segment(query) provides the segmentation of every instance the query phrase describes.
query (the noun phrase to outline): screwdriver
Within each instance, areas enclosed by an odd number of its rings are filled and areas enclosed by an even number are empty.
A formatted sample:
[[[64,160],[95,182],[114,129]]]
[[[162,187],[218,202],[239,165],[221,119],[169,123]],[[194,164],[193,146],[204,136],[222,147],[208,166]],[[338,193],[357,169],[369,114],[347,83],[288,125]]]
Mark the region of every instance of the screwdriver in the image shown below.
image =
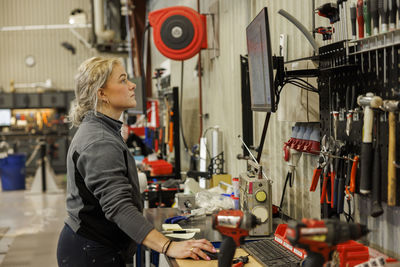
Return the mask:
[[[396,4],[397,8],[398,12],[397,10],[398,16],[398,24],[397,28],[400,28],[400,0],[396,0]]]
[[[355,40],[357,35],[356,30],[357,32],[356,28],[357,12],[355,3],[351,3],[350,10],[350,16],[352,27],[352,39]]]
[[[364,24],[363,7],[363,0],[358,0],[357,4],[356,15],[357,13],[358,31],[358,35],[360,39],[363,38],[364,38]]]
[[[388,30],[388,19],[389,15],[388,2],[387,0],[378,0],[378,7],[379,15],[381,19],[381,32],[387,32]]]
[[[366,35],[367,37],[371,36],[371,25],[370,4],[370,0],[364,0],[363,3],[363,17],[365,24],[365,29]],[[400,1],[400,0],[396,0],[399,1]]]
[[[391,31],[395,29],[396,27],[396,1],[394,0],[388,0],[389,16],[390,17],[389,22],[389,31]]]
[[[378,1],[376,0],[370,0],[370,12],[373,24],[373,34],[375,35],[379,34],[379,20],[378,5]]]

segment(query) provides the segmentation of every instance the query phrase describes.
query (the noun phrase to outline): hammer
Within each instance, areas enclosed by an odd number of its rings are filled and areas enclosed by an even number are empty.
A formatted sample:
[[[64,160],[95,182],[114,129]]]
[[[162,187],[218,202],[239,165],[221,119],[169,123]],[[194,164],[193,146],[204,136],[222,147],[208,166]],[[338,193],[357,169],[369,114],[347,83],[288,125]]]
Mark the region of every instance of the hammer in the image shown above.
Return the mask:
[[[361,164],[360,187],[360,193],[365,195],[370,193],[371,189],[371,177],[372,157],[372,133],[374,113],[373,108],[379,108],[383,102],[381,97],[377,96],[373,93],[370,92],[365,95],[360,95],[357,99],[358,105],[362,106],[364,110],[364,119],[362,140],[361,153]]]
[[[396,206],[396,168],[394,164],[396,157],[396,129],[395,112],[400,110],[400,101],[390,100],[384,100],[381,108],[389,113],[388,119],[389,129],[388,155],[388,206]]]

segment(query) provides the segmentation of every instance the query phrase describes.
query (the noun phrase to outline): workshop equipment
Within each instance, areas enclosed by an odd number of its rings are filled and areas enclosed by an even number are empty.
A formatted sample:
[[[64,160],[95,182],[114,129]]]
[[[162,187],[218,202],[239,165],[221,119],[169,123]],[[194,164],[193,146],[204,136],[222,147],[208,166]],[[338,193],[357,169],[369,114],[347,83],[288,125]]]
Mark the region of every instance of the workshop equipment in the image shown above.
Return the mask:
[[[363,0],[358,0],[357,3],[357,7],[356,11],[358,26],[358,37],[361,38],[359,39],[364,38],[364,22],[363,5]],[[355,27],[354,25],[353,27]]]
[[[330,260],[332,252],[335,251],[338,244],[345,242],[349,240],[357,239],[369,233],[369,231],[366,226],[356,223],[347,223],[332,219],[321,220],[307,219],[302,219],[302,222],[290,221],[286,230],[286,236],[293,246],[305,249],[307,253],[307,256],[303,263],[302,267],[318,267],[323,266],[324,263]]]
[[[373,25],[373,34],[375,35],[379,34],[379,19],[378,4],[378,0],[370,0],[370,12]]]
[[[351,88],[348,86],[346,90],[346,102],[345,100],[347,114],[346,115],[346,132],[347,136],[351,136],[350,135],[353,119],[354,108],[355,102],[355,88],[354,84]]]
[[[371,15],[370,11],[371,7],[371,3],[369,2],[372,0],[364,0],[363,5],[363,17],[365,25],[365,29],[366,37],[372,36],[371,35]]]
[[[376,116],[375,114],[376,128],[375,126],[376,132],[375,139],[374,158],[372,172],[372,201],[371,216],[373,217],[377,217],[383,214],[383,209],[381,203],[381,157],[379,141],[379,113],[377,112]]]
[[[362,106],[364,110],[364,118],[363,131],[361,151],[361,166],[360,189],[360,194],[369,194],[371,189],[371,173],[372,161],[372,132],[374,113],[373,108],[379,108],[382,104],[382,98],[370,92],[365,95],[360,95],[357,99],[358,105]]]
[[[396,117],[395,112],[399,111],[400,107],[400,101],[390,100],[383,101],[382,109],[389,113],[388,119],[389,129],[388,155],[388,202],[387,202],[389,206],[396,206],[396,183],[397,185],[396,176],[396,168],[395,164],[396,158]]]
[[[312,32],[320,34],[323,36],[323,41],[331,40],[331,37],[333,32],[332,27],[319,27],[313,30],[315,31]]]
[[[261,220],[254,215],[248,212],[243,212],[239,210],[222,210],[212,216],[213,228],[217,230],[222,234],[224,238],[221,244],[218,259],[218,267],[222,267],[231,266],[236,247],[240,245],[244,237],[249,235],[249,230],[253,229],[257,225],[261,224]]]
[[[181,6],[174,6],[153,11],[149,13],[148,18],[151,26],[154,28],[153,33],[154,42],[157,48],[162,54],[168,58],[176,60],[183,60],[191,58],[201,50],[207,48],[207,40],[206,19],[205,15],[201,15],[192,8]]]
[[[388,0],[378,0],[378,10],[381,21],[381,32],[386,32],[388,31],[388,27],[389,13]]]
[[[261,219],[261,223],[254,228],[250,230],[249,236],[266,236],[271,234],[273,230],[272,215],[272,186],[270,181],[262,177],[262,168],[259,168],[256,173],[249,172],[241,173],[239,178],[240,186],[240,196],[239,200],[240,204],[240,210],[249,212]]]
[[[396,29],[396,0],[388,0],[389,18],[389,31],[392,31]]]

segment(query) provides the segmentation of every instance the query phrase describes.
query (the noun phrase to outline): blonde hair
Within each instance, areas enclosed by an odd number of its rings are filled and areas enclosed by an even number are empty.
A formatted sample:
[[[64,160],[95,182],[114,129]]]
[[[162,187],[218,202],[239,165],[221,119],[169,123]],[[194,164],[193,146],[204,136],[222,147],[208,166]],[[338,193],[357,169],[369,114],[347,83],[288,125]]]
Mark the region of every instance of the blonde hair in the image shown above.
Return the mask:
[[[114,66],[122,62],[116,58],[96,57],[89,58],[79,66],[77,75],[75,77],[75,100],[71,107],[69,114],[69,120],[72,124],[72,126],[78,127],[87,113],[92,110],[96,113],[98,102],[97,91],[104,86],[111,74]]]

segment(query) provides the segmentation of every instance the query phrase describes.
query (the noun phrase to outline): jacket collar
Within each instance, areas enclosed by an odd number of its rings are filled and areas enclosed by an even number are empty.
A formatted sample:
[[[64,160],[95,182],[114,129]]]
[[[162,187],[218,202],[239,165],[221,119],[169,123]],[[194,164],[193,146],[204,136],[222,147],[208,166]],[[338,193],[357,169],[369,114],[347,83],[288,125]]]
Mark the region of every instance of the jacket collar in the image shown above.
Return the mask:
[[[87,121],[94,120],[102,122],[117,132],[120,132],[122,126],[122,122],[118,120],[116,120],[101,113],[97,111],[95,115],[94,111],[90,111],[85,115],[84,120],[85,121]]]

